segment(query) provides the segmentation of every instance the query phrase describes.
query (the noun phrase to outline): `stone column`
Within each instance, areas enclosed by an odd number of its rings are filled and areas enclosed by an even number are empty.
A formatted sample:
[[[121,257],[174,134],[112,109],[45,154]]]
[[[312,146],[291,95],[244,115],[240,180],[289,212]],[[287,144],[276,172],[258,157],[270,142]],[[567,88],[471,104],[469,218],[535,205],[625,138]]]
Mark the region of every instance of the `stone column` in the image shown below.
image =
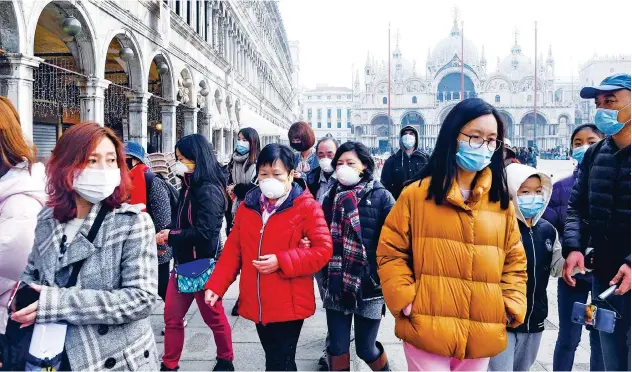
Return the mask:
[[[212,32],[210,40],[211,40],[211,44],[214,50],[217,51],[219,50],[219,37],[218,39],[219,31],[219,23],[218,10],[214,8],[211,12],[211,26]]]
[[[33,131],[33,72],[43,60],[37,57],[31,57],[18,53],[11,53],[4,56],[3,60],[0,60],[0,95],[8,97],[18,112],[22,129],[26,138],[32,139]]]
[[[82,122],[87,121],[97,122],[100,126],[104,126],[104,91],[108,88],[110,81],[104,79],[100,79],[96,77],[90,77],[85,81],[80,81],[78,84],[81,90],[80,98],[81,112],[80,119]]]
[[[215,144],[218,149],[218,153],[221,157],[223,160],[225,157],[225,148],[226,150],[224,137],[225,135],[225,130],[222,126],[220,129],[220,132],[219,143]]]
[[[148,109],[148,101],[151,96],[151,93],[144,93],[130,92],[127,96],[129,101],[128,120],[129,129],[128,140],[136,142],[142,145],[146,150],[148,135],[148,117],[147,113]]]
[[[197,115],[202,117],[201,118],[203,125],[202,132],[198,134],[202,135],[211,143],[213,142],[212,129],[212,114],[203,111],[199,111]]]
[[[184,136],[192,134],[197,133],[197,115],[199,110],[198,108],[188,107],[183,107],[184,125],[183,130],[184,128]]]
[[[162,122],[162,137],[163,149],[162,151],[166,153],[174,151],[176,135],[176,110],[178,103],[174,102],[165,102],[161,104]]]

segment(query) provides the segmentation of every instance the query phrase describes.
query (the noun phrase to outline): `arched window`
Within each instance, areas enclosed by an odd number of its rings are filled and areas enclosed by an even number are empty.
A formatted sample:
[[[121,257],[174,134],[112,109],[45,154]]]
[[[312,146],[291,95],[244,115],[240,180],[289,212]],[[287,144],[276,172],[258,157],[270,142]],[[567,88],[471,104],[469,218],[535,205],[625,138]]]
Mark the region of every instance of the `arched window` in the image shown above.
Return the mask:
[[[495,98],[495,102],[498,103],[500,102],[500,95],[496,95]]]
[[[387,97],[383,97],[382,102],[383,104],[387,104]]]
[[[412,102],[413,104],[417,104],[417,97],[415,96],[412,97]]]

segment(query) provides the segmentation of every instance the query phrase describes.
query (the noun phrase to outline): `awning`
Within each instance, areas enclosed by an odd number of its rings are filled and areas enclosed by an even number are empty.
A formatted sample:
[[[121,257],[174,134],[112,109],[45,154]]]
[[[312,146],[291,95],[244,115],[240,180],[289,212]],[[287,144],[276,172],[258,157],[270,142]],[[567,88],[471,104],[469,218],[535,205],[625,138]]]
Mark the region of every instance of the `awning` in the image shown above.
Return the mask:
[[[287,137],[287,130],[279,127],[247,108],[242,108],[240,111],[240,129],[249,127],[254,129],[258,132],[259,136],[272,136]]]

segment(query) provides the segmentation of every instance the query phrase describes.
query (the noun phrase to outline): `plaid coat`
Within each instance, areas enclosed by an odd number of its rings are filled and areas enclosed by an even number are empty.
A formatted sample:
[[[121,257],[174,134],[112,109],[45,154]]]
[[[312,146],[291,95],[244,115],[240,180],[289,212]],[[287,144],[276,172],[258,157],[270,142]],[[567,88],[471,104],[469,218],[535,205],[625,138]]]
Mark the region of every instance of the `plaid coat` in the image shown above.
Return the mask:
[[[36,322],[43,323],[64,321],[68,323],[65,347],[72,370],[158,370],[158,357],[150,320],[150,315],[157,298],[157,258],[154,226],[148,214],[142,213],[138,207],[125,204],[107,215],[92,245],[86,238],[100,207],[98,203],[92,209],[64,255],[59,258],[64,226],[54,219],[51,208],[46,207],[40,212],[35,233],[35,241],[22,280],[29,283],[38,283],[42,285]],[[85,258],[84,264],[79,274],[76,288],[61,288],[69,280],[72,264]]]

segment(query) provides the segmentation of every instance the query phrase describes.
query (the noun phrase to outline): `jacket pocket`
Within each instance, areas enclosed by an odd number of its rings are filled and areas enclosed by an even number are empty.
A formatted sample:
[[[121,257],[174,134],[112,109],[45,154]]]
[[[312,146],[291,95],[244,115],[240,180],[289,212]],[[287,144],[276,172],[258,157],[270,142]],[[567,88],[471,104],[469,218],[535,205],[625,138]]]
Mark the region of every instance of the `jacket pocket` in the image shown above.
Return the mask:
[[[155,344],[151,330],[147,333],[136,342],[124,350],[123,353],[129,371],[150,370],[157,370],[157,358]]]

